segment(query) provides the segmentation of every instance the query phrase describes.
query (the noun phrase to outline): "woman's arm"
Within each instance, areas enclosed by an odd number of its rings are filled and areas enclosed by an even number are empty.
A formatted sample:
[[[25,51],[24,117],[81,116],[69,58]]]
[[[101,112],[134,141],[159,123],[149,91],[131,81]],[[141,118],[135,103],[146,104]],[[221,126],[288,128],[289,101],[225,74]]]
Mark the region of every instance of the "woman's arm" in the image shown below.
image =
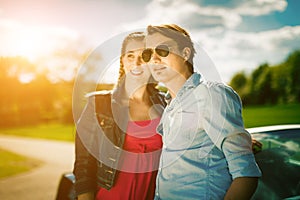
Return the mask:
[[[96,189],[96,179],[97,165],[97,161],[88,151],[82,142],[78,134],[76,134],[75,143],[75,160],[73,172],[75,176],[75,191],[77,195],[89,193],[93,194]]]
[[[89,192],[85,193],[78,195],[77,199],[80,200],[94,200],[95,199],[94,192]]]

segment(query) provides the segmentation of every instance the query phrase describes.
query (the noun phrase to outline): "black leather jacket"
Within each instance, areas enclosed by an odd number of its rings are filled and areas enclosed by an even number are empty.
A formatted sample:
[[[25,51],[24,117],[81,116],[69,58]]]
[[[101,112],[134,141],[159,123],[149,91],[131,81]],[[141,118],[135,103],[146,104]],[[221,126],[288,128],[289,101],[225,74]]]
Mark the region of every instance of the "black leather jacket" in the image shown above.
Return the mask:
[[[124,106],[117,100],[121,99],[118,93],[107,92],[105,93],[101,92],[89,96],[87,104],[77,124],[77,132],[75,142],[75,151],[76,155],[73,173],[74,173],[76,178],[75,185],[76,196],[77,195],[87,192],[96,192],[100,187],[109,190],[113,187],[118,171],[118,162],[124,142],[128,119],[128,107]],[[154,91],[150,99],[154,105],[161,105],[155,107],[162,113],[166,104],[163,95]]]

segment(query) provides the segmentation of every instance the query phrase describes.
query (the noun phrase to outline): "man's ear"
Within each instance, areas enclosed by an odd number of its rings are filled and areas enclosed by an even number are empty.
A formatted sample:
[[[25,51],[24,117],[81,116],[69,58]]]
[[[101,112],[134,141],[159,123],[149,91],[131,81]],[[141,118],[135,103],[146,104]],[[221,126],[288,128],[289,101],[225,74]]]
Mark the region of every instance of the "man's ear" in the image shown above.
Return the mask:
[[[182,51],[182,54],[185,61],[189,60],[191,53],[191,51],[189,47],[185,47]]]

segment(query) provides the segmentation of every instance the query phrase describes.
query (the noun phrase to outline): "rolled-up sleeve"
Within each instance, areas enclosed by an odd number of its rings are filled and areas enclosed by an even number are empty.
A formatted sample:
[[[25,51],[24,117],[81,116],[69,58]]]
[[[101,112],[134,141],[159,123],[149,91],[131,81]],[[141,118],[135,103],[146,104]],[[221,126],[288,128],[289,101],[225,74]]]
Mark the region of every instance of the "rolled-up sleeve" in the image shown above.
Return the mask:
[[[231,136],[241,133],[247,133],[246,129],[245,131],[242,115],[242,104],[240,99],[237,93],[233,91],[230,87],[223,85],[212,85],[208,88],[208,92],[206,102],[206,111],[203,116],[203,125],[204,129],[207,133],[216,146],[220,149],[225,139]]]
[[[261,172],[256,162],[252,151],[251,142],[252,142],[251,137],[248,133],[239,133],[241,134],[236,134],[228,137],[224,139],[222,146],[222,149],[226,158],[228,165],[230,174],[231,174],[233,179],[237,178],[238,177],[259,177],[261,176]]]
[[[209,92],[209,98],[207,102],[208,108],[208,112],[204,119],[204,127],[207,133],[218,148],[223,151],[231,174],[233,179],[240,177],[261,177],[261,172],[255,160],[252,150],[252,142],[251,135],[245,130],[242,115],[242,103],[237,93],[230,87],[222,85],[211,85]]]

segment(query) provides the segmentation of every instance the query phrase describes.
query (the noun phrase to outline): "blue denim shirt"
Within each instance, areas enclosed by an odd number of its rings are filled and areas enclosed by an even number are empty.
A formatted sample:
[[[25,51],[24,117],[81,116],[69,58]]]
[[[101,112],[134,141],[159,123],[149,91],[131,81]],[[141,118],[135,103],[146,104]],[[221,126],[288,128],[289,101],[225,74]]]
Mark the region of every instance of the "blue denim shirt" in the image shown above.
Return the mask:
[[[194,73],[186,82],[166,108],[163,115],[157,130],[163,137],[163,146],[157,179],[156,194],[156,199],[223,199],[233,179],[240,177],[260,177],[261,173],[256,163],[252,152],[251,143],[251,136],[244,128],[241,112],[241,102],[239,97],[230,87],[220,83],[205,82],[200,74]]]

